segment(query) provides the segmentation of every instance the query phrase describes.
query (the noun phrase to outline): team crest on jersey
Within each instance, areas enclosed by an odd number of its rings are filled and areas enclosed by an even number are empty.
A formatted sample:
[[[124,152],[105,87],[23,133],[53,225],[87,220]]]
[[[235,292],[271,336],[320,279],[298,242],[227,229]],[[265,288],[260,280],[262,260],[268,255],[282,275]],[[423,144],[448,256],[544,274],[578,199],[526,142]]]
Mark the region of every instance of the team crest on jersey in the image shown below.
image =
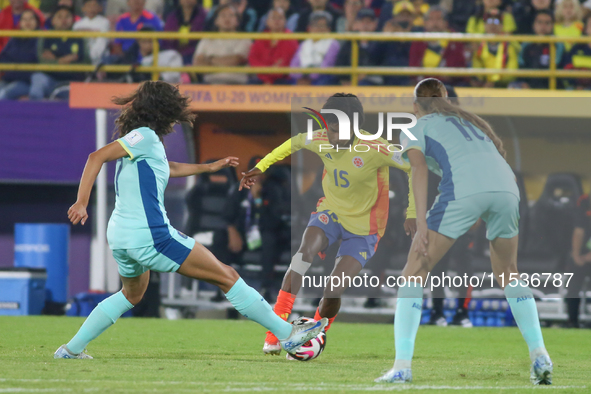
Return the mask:
[[[355,156],[352,160],[353,165],[358,168],[359,168],[363,167],[364,163],[363,159],[361,157],[357,156]]]
[[[318,216],[318,220],[324,224],[327,225],[329,221],[329,219],[328,215],[323,213],[324,214],[322,214]]]

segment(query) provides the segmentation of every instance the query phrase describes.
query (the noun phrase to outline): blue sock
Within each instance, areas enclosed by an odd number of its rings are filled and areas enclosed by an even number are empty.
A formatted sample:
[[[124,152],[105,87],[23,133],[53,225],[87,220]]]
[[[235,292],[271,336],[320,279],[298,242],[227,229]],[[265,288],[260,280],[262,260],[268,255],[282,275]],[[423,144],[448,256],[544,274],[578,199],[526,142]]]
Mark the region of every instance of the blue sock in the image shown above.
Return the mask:
[[[271,307],[259,293],[251,287],[246,284],[242,278],[241,277],[225,295],[228,300],[243,316],[260,324],[273,333],[278,339],[282,340],[287,338],[291,335],[292,325],[283,320],[275,314]]]
[[[513,281],[505,287],[504,292],[511,309],[513,315],[522,335],[527,343],[532,361],[539,355],[543,354],[547,355],[541,331],[537,309],[534,297],[530,288],[522,281]]]
[[[420,284],[413,282],[407,282],[405,286],[401,286],[398,292],[397,304],[394,323],[395,348],[396,354],[394,368],[397,370],[410,368],[414,350],[414,345],[417,332],[420,324],[423,296],[423,289]]]
[[[115,322],[122,314],[134,307],[126,298],[121,291],[119,291],[101,302],[94,309],[85,321],[77,333],[66,346],[69,351],[74,354],[78,354],[82,352],[90,342],[96,338]]]

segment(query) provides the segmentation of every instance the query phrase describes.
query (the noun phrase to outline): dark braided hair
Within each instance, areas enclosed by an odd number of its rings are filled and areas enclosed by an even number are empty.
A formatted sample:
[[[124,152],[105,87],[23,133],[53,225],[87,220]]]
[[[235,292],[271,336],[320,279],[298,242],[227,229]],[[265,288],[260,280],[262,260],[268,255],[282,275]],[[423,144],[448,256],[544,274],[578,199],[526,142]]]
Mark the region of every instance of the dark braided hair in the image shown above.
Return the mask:
[[[176,86],[162,81],[145,81],[129,96],[112,98],[112,102],[123,107],[115,123],[119,138],[124,136],[133,130],[142,127],[150,127],[163,141],[163,137],[173,131],[173,125],[185,122],[192,124],[196,116],[190,109],[190,98],[181,94]]]

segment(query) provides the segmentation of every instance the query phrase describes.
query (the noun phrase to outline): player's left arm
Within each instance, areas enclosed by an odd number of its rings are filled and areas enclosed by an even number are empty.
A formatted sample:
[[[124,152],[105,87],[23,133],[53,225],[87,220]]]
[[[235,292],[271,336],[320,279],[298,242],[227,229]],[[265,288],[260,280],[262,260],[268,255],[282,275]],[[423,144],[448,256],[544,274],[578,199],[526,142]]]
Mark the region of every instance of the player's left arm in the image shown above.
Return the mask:
[[[87,160],[80,182],[78,191],[77,200],[68,210],[68,219],[75,225],[80,222],[83,226],[88,218],[87,209],[92,188],[98,175],[104,163],[119,159],[129,155],[119,142],[115,141],[90,154]]]
[[[204,164],[195,164],[181,163],[169,161],[170,175],[171,178],[178,177],[183,177],[201,174],[202,173],[212,173],[228,167],[236,167],[239,163],[239,159],[235,157],[227,157],[212,163]]]
[[[427,237],[428,229],[426,220],[427,204],[428,170],[429,171],[424,154],[420,149],[409,149],[406,153],[411,165],[411,167],[413,182],[412,187],[416,204],[416,212],[417,234],[420,238],[416,246],[416,251],[426,255],[428,242]]]

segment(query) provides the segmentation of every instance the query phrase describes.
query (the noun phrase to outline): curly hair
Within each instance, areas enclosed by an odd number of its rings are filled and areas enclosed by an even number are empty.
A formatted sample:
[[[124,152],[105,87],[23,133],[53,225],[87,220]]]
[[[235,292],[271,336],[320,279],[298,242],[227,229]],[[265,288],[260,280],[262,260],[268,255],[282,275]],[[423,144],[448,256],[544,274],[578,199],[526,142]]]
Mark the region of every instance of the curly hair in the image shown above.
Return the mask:
[[[190,109],[190,98],[181,94],[176,86],[162,81],[144,81],[130,96],[112,98],[113,103],[123,106],[119,115],[115,122],[119,138],[140,127],[150,127],[162,141],[164,136],[172,132],[174,124],[185,122],[192,124],[196,116]]]

